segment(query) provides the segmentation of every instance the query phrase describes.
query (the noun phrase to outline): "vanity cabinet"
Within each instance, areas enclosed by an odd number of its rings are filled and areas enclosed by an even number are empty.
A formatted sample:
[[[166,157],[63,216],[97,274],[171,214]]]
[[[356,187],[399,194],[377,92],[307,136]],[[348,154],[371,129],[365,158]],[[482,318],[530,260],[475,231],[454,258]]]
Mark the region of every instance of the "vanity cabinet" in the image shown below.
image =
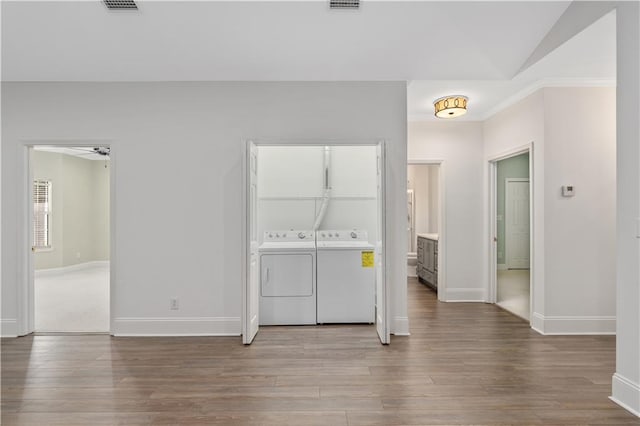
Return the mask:
[[[438,242],[437,237],[429,234],[418,235],[417,242],[417,274],[419,281],[427,285],[437,291],[437,274],[438,263],[437,259],[438,255]]]

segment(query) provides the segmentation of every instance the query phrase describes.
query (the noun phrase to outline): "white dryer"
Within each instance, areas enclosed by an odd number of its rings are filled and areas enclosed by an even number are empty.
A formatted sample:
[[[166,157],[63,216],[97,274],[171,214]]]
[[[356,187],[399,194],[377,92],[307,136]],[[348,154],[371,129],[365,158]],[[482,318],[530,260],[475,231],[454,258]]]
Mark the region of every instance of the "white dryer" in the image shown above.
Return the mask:
[[[316,231],[317,243],[317,318],[318,324],[327,323],[373,323],[375,319],[375,295],[374,246],[368,243],[367,231],[353,230]]]
[[[268,231],[264,233],[263,244],[259,247],[260,267],[260,294],[259,321],[260,325],[293,325],[316,324],[316,253],[315,236],[313,231],[289,231]]]

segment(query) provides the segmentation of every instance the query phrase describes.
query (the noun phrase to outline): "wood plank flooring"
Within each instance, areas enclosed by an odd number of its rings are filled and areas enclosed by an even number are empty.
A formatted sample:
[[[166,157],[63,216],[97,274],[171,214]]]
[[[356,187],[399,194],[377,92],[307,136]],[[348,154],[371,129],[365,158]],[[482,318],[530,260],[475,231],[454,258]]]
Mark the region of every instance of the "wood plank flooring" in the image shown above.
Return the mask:
[[[253,345],[244,347],[239,337],[117,338],[106,336],[33,336],[2,340],[2,425],[195,425],[379,425],[542,424],[546,425],[599,424],[640,424],[640,420],[608,400],[615,363],[615,336],[539,336],[521,319],[492,305],[464,303],[450,304],[437,302],[435,294],[414,279],[408,280],[411,337],[394,337],[390,346],[380,346],[373,326],[263,327]]]

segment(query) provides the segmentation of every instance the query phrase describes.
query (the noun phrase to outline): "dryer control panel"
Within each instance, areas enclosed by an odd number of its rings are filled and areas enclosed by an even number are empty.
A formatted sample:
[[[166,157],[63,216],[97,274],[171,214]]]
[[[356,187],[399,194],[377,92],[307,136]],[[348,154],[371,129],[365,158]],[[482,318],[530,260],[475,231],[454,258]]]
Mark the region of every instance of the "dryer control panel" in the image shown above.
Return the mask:
[[[264,242],[279,242],[314,241],[315,236],[313,231],[303,230],[278,230],[276,231],[265,231],[263,239]]]

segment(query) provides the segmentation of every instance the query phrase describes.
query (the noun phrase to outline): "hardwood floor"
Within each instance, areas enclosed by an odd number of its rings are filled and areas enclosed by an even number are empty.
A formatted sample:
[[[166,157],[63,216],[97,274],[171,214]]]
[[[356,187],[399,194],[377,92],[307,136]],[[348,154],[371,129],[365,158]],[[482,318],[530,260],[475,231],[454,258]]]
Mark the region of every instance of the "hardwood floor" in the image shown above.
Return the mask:
[[[410,337],[394,337],[390,346],[379,345],[373,326],[262,327],[254,344],[245,348],[239,337],[117,338],[106,336],[34,336],[2,340],[2,425],[136,425],[159,424],[246,425],[307,425],[556,424],[640,424],[640,420],[608,400],[615,361],[615,336],[539,336],[521,319],[491,304],[438,303],[434,293],[413,279],[409,280]]]

